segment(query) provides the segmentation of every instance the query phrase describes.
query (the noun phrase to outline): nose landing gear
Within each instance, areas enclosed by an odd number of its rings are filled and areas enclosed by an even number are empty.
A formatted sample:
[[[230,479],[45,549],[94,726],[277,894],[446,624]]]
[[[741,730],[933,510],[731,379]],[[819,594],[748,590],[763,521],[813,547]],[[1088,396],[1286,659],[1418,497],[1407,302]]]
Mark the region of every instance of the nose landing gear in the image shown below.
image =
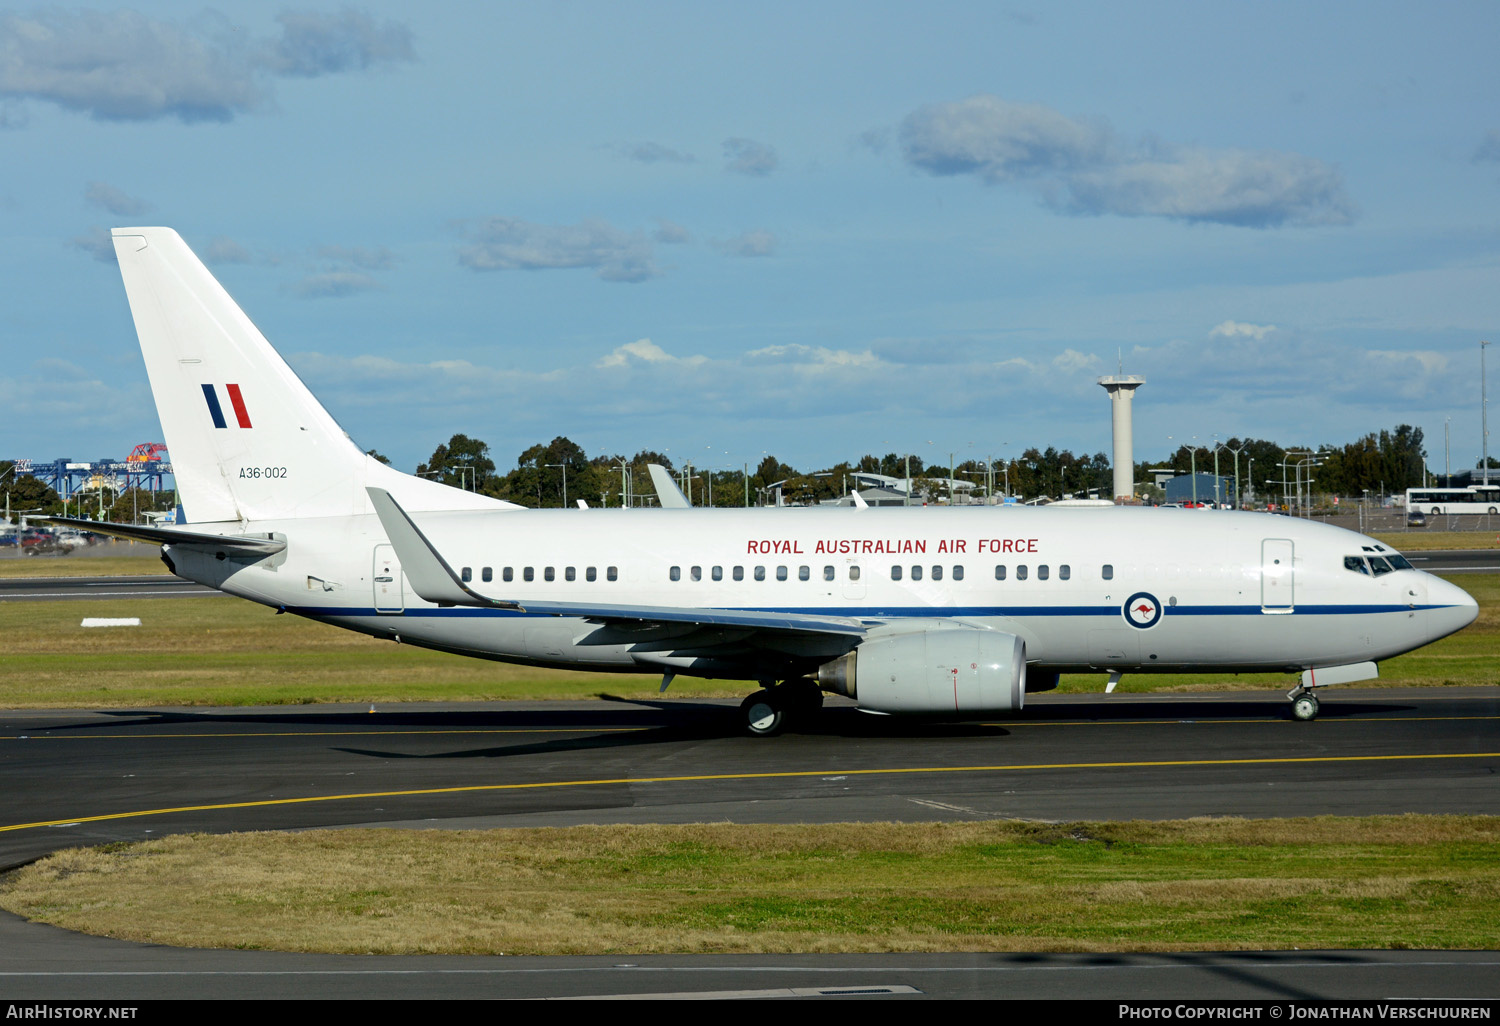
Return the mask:
[[[1319,713],[1319,701],[1315,694],[1299,686],[1288,695],[1292,702],[1291,710],[1293,718],[1300,721],[1312,721]]]

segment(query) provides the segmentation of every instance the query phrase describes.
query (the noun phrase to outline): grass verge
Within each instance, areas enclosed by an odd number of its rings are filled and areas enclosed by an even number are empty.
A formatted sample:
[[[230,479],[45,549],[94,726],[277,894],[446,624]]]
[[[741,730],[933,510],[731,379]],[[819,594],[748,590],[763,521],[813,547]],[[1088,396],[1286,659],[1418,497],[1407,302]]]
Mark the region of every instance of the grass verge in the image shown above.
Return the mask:
[[[466,701],[576,699],[608,694],[631,699],[656,699],[659,679],[653,675],[607,674],[547,670],[429,652],[286,615],[239,599],[223,598],[0,603],[0,707],[248,706],[337,702]],[[1459,634],[1382,664],[1380,680],[1361,684],[1393,686],[1493,684],[1498,680],[1493,657],[1500,628],[1500,575],[1468,575],[1455,579],[1481,603],[1479,620]],[[1289,689],[1292,678],[1283,674],[1126,674],[1119,692]],[[680,679],[673,683],[667,697],[741,697],[754,688],[745,682]],[[1064,693],[1099,691],[1103,673],[1064,676],[1058,690]],[[82,628],[83,617],[141,617],[140,628]]]
[[[0,908],[60,927],[140,942],[181,946],[359,953],[590,954],[673,952],[1073,951],[1334,948],[1496,948],[1500,934],[1500,817],[1396,817],[1047,824],[1008,822],[910,824],[597,826],[472,832],[375,830],[180,836],[59,853],[9,876],[0,887]]]

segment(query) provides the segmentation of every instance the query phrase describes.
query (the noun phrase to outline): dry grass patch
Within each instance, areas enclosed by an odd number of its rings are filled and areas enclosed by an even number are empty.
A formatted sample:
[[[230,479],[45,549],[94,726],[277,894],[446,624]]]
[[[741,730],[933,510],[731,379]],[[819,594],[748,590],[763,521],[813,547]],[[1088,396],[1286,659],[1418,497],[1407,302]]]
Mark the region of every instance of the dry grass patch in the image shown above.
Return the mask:
[[[0,906],[25,916],[76,930],[153,943],[331,952],[574,953],[990,950],[1172,950],[1262,948],[1494,947],[1500,934],[1500,817],[1401,817],[1260,821],[1208,819],[1160,823],[1015,823],[622,826],[490,831],[336,831],[296,834],[192,835],[63,852],[11,875],[0,889]]]

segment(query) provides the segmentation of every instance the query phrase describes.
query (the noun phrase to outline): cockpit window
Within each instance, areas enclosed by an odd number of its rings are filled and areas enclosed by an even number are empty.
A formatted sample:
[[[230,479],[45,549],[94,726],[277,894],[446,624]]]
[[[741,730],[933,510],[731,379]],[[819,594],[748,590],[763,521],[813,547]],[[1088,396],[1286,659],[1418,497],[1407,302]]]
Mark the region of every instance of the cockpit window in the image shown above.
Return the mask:
[[[1386,558],[1394,569],[1399,570],[1414,570],[1414,567],[1405,557],[1395,553],[1389,553]]]
[[[1380,576],[1393,571],[1394,568],[1388,563],[1384,557],[1378,556],[1372,556],[1368,559],[1375,576]]]
[[[1365,563],[1364,558],[1359,556],[1346,556],[1344,559],[1344,568],[1347,570],[1367,575],[1369,575],[1370,571]]]

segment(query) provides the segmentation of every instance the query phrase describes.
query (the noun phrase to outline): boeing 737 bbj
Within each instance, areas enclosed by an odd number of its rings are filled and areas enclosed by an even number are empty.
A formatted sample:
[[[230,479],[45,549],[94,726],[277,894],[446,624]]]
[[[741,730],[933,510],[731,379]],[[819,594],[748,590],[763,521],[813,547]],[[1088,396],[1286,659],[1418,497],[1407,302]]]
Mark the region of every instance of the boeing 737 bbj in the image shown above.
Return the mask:
[[[1060,672],[1134,673],[1275,671],[1302,674],[1290,694],[1296,718],[1316,716],[1318,687],[1375,677],[1377,662],[1451,634],[1476,619],[1475,600],[1456,586],[1421,572],[1377,540],[1325,525],[1270,514],[1129,508],[773,509],[534,510],[400,473],[361,452],[175,232],[165,228],[120,228],[113,240],[185,514],[176,528],[111,526],[113,533],[154,541],[175,574],[268,606],[382,638],[472,656],[543,666],[662,674],[760,682],[743,707],[746,729],[764,735],[820,705],[824,691],[845,695],[867,711],[967,718],[1021,710],[1027,693],[1053,688]]]

